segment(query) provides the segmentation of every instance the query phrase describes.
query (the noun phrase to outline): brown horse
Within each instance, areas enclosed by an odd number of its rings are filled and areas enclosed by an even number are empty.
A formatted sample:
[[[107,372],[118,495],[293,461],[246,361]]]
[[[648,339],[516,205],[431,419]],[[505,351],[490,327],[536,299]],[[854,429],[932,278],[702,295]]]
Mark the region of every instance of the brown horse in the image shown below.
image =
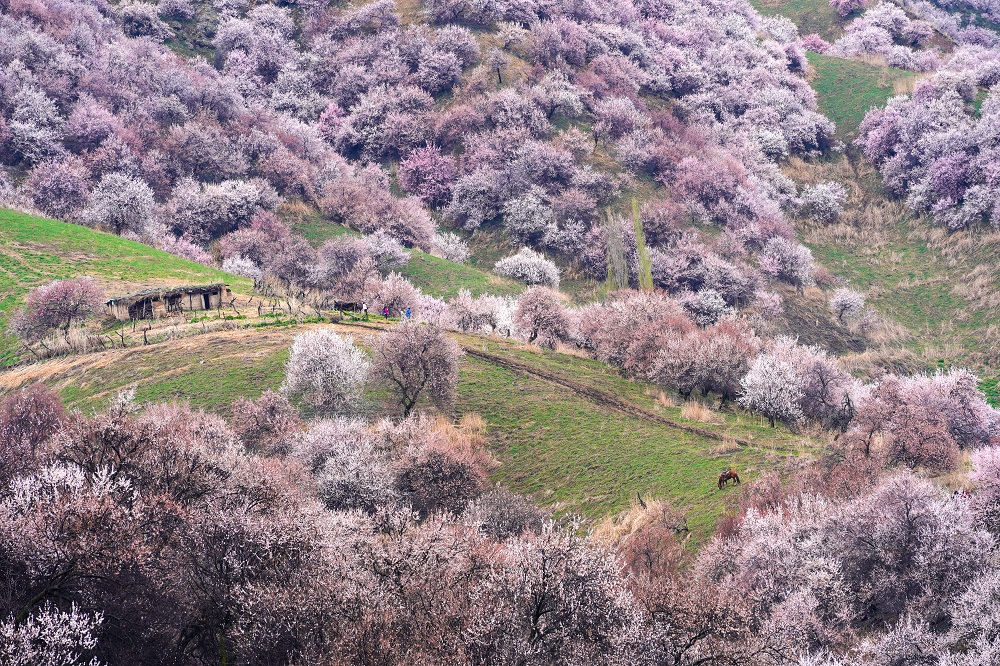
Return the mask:
[[[721,491],[723,487],[730,479],[735,480],[736,485],[741,483],[741,482],[737,472],[733,468],[729,468],[720,474],[718,481],[718,487]]]

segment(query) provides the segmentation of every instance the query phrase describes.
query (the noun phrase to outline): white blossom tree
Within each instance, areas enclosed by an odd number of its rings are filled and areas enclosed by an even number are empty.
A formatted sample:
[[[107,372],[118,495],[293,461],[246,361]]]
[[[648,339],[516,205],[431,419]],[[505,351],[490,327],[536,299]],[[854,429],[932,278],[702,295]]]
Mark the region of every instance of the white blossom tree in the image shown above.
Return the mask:
[[[840,215],[846,202],[848,193],[846,187],[837,182],[826,182],[811,186],[806,186],[803,190],[800,198],[804,212],[817,221],[823,223],[831,223],[836,221]]]
[[[768,353],[759,355],[741,381],[741,394],[738,401],[746,408],[758,412],[768,418],[770,426],[774,428],[776,420],[783,421],[793,427],[804,417],[798,402],[802,397],[800,381],[795,365],[787,360]]]
[[[12,617],[0,623],[0,663],[11,666],[100,666],[97,658],[87,659],[85,655],[97,646],[96,633],[102,622],[102,616],[83,613],[73,606],[67,611],[61,611],[49,605],[17,622]]]
[[[104,227],[118,234],[128,231],[141,233],[149,221],[155,205],[153,191],[143,180],[121,173],[110,173],[103,177],[91,194],[89,211],[87,217],[94,226]]]
[[[329,328],[302,333],[294,339],[286,366],[286,379],[281,388],[282,392],[291,398],[299,398],[318,411],[326,413],[348,412],[358,405],[369,366],[369,362],[363,351],[356,346],[351,336],[342,336]]]
[[[854,290],[845,287],[836,289],[831,297],[829,301],[829,307],[840,323],[847,319],[853,319],[861,316],[864,310],[865,302],[865,296]]]
[[[527,248],[523,248],[517,254],[498,260],[494,266],[494,272],[502,276],[522,281],[529,285],[542,285],[557,288],[559,284],[559,270],[553,262],[547,259],[542,255]]]

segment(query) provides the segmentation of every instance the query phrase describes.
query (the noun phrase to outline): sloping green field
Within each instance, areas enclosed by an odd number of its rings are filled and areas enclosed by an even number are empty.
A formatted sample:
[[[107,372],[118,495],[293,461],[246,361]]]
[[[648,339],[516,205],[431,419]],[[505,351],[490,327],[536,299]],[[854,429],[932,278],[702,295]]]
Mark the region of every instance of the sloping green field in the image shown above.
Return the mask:
[[[887,100],[893,96],[911,91],[916,79],[915,73],[809,52],[807,58],[815,73],[810,83],[816,92],[819,110],[836,124],[838,139],[847,142],[855,138],[858,127],[866,114],[871,108],[884,106]]]
[[[664,497],[687,514],[695,543],[707,538],[733,490],[718,491],[715,484],[720,470],[734,465],[748,481],[764,470],[781,469],[814,450],[812,443],[783,430],[764,427],[757,418],[731,412],[722,415],[726,423],[704,424],[682,418],[678,407],[660,401],[650,387],[622,378],[604,364],[566,354],[538,351],[515,342],[458,335],[459,342],[469,350],[462,360],[456,414],[477,413],[487,421],[490,440],[501,463],[494,479],[535,498],[538,503],[564,514],[579,514],[592,522],[627,508],[638,491],[645,497]],[[86,410],[99,409],[118,391],[134,385],[138,401],[182,401],[225,414],[233,400],[243,395],[253,397],[281,385],[288,345],[299,328],[227,331],[187,337],[156,344],[56,359],[0,373],[0,393],[38,380],[57,390],[70,406]],[[359,337],[376,331],[347,325],[337,328]],[[749,444],[740,447],[734,438]]]

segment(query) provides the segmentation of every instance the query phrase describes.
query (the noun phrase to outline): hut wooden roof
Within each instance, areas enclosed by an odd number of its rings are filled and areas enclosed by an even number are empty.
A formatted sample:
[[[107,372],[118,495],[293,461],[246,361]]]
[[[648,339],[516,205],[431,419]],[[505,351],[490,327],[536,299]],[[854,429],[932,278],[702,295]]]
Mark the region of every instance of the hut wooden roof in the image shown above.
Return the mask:
[[[128,295],[112,297],[106,301],[106,305],[111,305],[116,303],[129,305],[149,297],[158,296],[162,298],[168,298],[172,296],[183,295],[189,295],[209,293],[216,290],[221,290],[227,286],[225,283],[215,283],[204,285],[194,285],[171,287],[158,287],[150,288]]]

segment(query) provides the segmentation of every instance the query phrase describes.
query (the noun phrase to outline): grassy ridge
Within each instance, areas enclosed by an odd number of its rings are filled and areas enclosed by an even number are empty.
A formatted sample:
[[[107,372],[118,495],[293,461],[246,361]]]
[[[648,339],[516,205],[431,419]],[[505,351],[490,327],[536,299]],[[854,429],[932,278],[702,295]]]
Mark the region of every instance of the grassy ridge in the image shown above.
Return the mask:
[[[687,513],[696,543],[708,536],[731,491],[719,492],[714,483],[721,468],[734,465],[750,480],[763,470],[778,469],[809,446],[785,431],[762,427],[757,419],[727,413],[725,425],[693,424],[718,433],[715,437],[686,432],[655,419],[628,414],[563,385],[467,354],[461,362],[456,413],[477,413],[486,419],[494,448],[502,464],[493,479],[534,497],[540,504],[595,520],[626,508],[636,495],[665,497]],[[70,406],[86,410],[101,407],[116,391],[134,385],[139,401],[186,400],[198,407],[226,414],[232,401],[242,395],[254,397],[267,388],[278,388],[283,378],[283,366],[294,329],[228,331],[189,337],[149,346],[120,349],[38,363],[0,375],[0,392],[37,380],[56,388]],[[661,405],[644,385],[622,378],[601,363],[564,354],[533,351],[517,343],[459,335],[462,344],[608,394],[674,421],[683,422],[678,408]],[[726,434],[760,444],[741,448],[721,443]],[[342,327],[358,336],[366,331]]]
[[[467,265],[456,263],[413,249],[408,263],[397,270],[413,284],[425,293],[441,298],[448,299],[456,296],[461,289],[467,289],[475,296],[487,293],[502,295],[517,295],[526,288],[522,284],[506,279]]]
[[[251,286],[247,280],[186,260],[139,243],[85,227],[28,215],[0,208],[0,330],[12,310],[22,303],[23,295],[31,288],[53,280],[87,275],[96,279],[110,296],[156,284],[180,284],[225,282],[240,290],[250,291]],[[0,368],[16,359],[15,343],[10,337],[0,335]]]

